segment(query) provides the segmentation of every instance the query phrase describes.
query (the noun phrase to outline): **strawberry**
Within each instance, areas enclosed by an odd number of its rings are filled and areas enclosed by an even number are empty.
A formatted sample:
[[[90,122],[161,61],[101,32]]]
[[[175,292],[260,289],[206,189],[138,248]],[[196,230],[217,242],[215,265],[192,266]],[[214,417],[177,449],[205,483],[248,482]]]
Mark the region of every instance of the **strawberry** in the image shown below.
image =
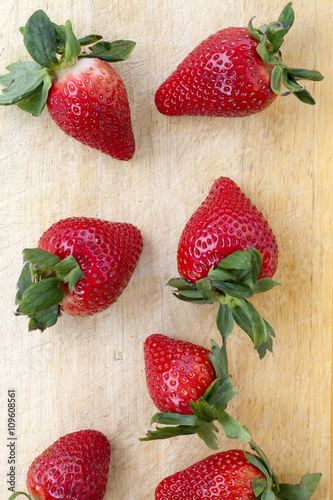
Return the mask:
[[[27,315],[30,319],[29,328],[42,330],[53,325],[62,311],[73,316],[87,316],[103,311],[118,299],[130,280],[142,251],[143,243],[140,231],[134,226],[128,223],[110,222],[97,219],[81,217],[73,217],[58,221],[43,233],[36,249],[25,249],[22,254],[27,262],[24,266],[19,280],[16,301],[18,305],[17,314]]]
[[[93,430],[83,430],[63,436],[41,453],[33,462],[28,471],[26,484],[30,496],[23,494],[34,500],[57,500],[61,499],[72,500],[102,500],[105,494],[109,471],[110,453],[110,445],[108,439],[100,432]],[[10,499],[14,498],[20,493],[16,493]]]
[[[155,500],[205,500],[209,498],[217,500],[253,500],[257,499],[273,500],[277,498],[283,500],[309,500],[316,489],[322,474],[315,473],[303,475],[300,483],[295,485],[285,484],[279,484],[265,456],[259,450],[260,456],[244,452],[240,450],[234,449],[214,454],[196,463],[184,470],[176,473],[162,480],[155,490]]]
[[[250,434],[234,419],[225,410],[227,405],[236,394],[228,372],[226,352],[224,348],[220,349],[213,340],[211,350],[188,342],[172,339],[162,334],[153,334],[147,338],[144,344],[144,352],[146,379],[148,390],[153,401],[160,412],[154,415],[151,422],[162,424],[166,427],[158,427],[152,431],[148,431],[143,441],[170,438],[174,436],[196,434],[212,449],[217,449],[216,442],[216,429],[214,421],[218,422],[227,436],[245,441],[250,441]]]
[[[64,27],[51,22],[47,15],[41,10],[37,10],[28,20],[22,31],[26,48],[34,61],[13,63],[6,68],[11,72],[0,78],[0,83],[6,87],[0,97],[0,105],[18,104],[19,107],[35,116],[39,116],[46,104],[52,118],[66,134],[89,146],[120,160],[130,160],[135,152],[135,142],[132,129],[129,104],[125,87],[119,75],[108,63],[127,59],[135,46],[134,42],[123,40],[112,42],[99,41],[102,37],[98,35],[90,35],[78,40],[73,33],[71,22],[67,21]],[[81,52],[82,47],[93,43],[89,52]]]
[[[214,367],[209,357],[210,351],[202,347],[191,343],[173,339],[161,334],[154,334],[147,338],[144,345],[144,355],[147,386],[151,397],[158,409],[163,412],[169,411],[185,414],[191,414],[190,401],[196,402],[205,392],[212,382],[216,379],[216,375]]]
[[[232,117],[241,117],[260,112],[273,103],[277,95],[285,95],[292,93],[302,101],[309,104],[316,104],[309,92],[297,83],[300,79],[319,81],[324,77],[317,71],[289,68],[283,64],[280,48],[286,35],[294,21],[294,12],[289,2],[282,12],[278,20],[262,26],[256,30],[250,21],[248,27],[232,27],[220,30],[202,42],[183,60],[172,74],[164,81],[155,94],[155,103],[159,112],[165,115],[198,115]],[[281,80],[286,90],[280,91]]]
[[[253,341],[261,357],[265,354],[267,349],[271,350],[274,333],[271,326],[266,322],[246,299],[256,294],[270,289],[278,283],[270,279],[276,271],[278,259],[278,249],[275,237],[265,218],[231,179],[222,177],[215,181],[207,197],[191,217],[184,228],[178,245],[177,260],[180,278],[170,280],[168,284],[177,289],[176,297],[189,302],[205,304],[217,301],[219,305],[217,324],[225,342],[232,329],[235,320],[240,327],[246,331]]]

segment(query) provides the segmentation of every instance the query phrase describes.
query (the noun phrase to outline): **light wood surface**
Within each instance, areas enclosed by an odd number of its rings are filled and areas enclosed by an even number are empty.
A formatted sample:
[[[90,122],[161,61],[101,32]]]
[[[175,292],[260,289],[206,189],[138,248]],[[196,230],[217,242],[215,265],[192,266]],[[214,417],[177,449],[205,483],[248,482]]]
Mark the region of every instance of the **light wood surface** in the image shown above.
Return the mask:
[[[215,179],[222,175],[231,177],[269,220],[279,243],[280,258],[276,279],[283,284],[263,297],[257,296],[252,301],[277,331],[273,354],[260,361],[245,334],[236,329],[229,341],[230,370],[238,395],[230,405],[230,412],[251,430],[255,441],[265,450],[281,482],[297,482],[305,472],[322,472],[323,477],[314,499],[329,500],[333,497],[331,420],[332,344],[332,85],[332,9],[329,0],[294,0],[296,20],[282,50],[286,64],[320,70],[325,76],[324,82],[306,84],[318,103],[314,107],[304,105],[293,97],[279,98],[264,113],[241,119],[182,117],[172,119],[158,114],[153,101],[157,87],[198,42],[225,26],[244,25],[255,14],[257,25],[277,18],[285,2],[231,0],[169,0],[59,1],[16,0],[0,4],[0,74],[10,62],[29,59],[18,29],[36,9],[41,8],[59,25],[71,18],[77,36],[99,33],[109,40],[125,38],[138,42],[128,62],[113,64],[125,82],[129,95],[137,151],[131,162],[120,162],[78,143],[56,128],[46,109],[38,120],[15,107],[0,108],[1,228],[1,336],[0,489],[2,498],[8,498],[6,475],[8,468],[6,390],[16,389],[17,418],[16,423],[16,489],[23,489],[27,470],[34,457],[60,436],[79,429],[94,428],[104,432],[111,441],[112,457],[106,500],[150,500],[159,480],[212,453],[196,436],[160,442],[140,443],[155,410],[145,386],[142,346],[146,336],[157,332],[210,347],[210,339],[220,340],[215,324],[215,306],[192,306],[176,300],[166,282],[176,274],[176,248],[184,224],[206,195]],[[91,216],[108,220],[130,222],[142,229],[144,250],[130,284],[116,304],[100,315],[82,320],[64,316],[50,331],[28,333],[26,319],[13,316],[15,287],[22,263],[21,250],[35,245],[43,231],[60,218],[74,215]],[[242,446],[219,435],[220,450]]]

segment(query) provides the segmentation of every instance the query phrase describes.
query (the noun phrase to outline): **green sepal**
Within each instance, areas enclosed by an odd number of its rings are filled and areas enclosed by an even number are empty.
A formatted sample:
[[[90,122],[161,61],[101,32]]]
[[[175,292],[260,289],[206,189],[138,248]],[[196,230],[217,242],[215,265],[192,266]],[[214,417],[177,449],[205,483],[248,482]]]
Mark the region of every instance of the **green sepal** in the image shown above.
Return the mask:
[[[16,493],[12,493],[14,494],[10,496],[9,500],[13,500],[17,498],[19,495],[23,495],[29,499],[31,500],[31,497],[27,494],[24,492],[14,492]]]
[[[57,36],[54,25],[44,11],[38,10],[31,15],[26,24],[24,30],[24,44],[28,52],[34,61],[35,61],[43,67],[53,70],[59,67],[59,62],[56,56],[57,50],[58,49]]]
[[[60,307],[56,304],[47,309],[38,312],[34,314],[30,318],[28,326],[29,331],[37,330],[43,331],[47,328],[54,326],[54,325],[61,314]]]
[[[33,265],[35,269],[42,272],[49,268],[51,268],[59,263],[62,260],[57,256],[40,248],[33,248],[31,249],[27,248],[22,251],[24,261],[29,262]]]
[[[170,286],[179,290],[191,290],[196,289],[196,285],[193,283],[191,283],[182,278],[172,278],[167,282],[167,286]]]
[[[253,295],[266,292],[272,289],[276,286],[281,286],[281,284],[280,283],[269,278],[260,278],[256,283],[252,289],[252,291]]]
[[[294,94],[301,102],[312,105],[315,105],[315,101],[311,95],[306,89],[302,89],[302,90],[295,92],[294,93]]]
[[[324,77],[319,71],[315,70],[308,70],[304,69],[290,68],[286,68],[286,69],[288,73],[298,79],[314,81],[321,81],[325,78]]]
[[[61,287],[63,283],[67,284],[70,293],[72,293],[77,282],[84,277],[79,265],[73,256],[71,255],[62,260],[58,256],[39,248],[33,249],[24,249],[23,254],[25,264],[21,272],[18,283],[18,290],[15,298],[15,302],[18,306],[16,313],[18,315],[27,315],[29,318],[29,330],[33,330],[38,329],[42,331],[54,325],[61,314],[60,307],[64,297]]]
[[[71,294],[73,291],[77,282],[84,277],[84,276],[75,258],[72,255],[64,259],[54,266],[54,270],[57,274],[57,278],[63,282],[68,284],[68,287]]]
[[[216,324],[219,331],[222,337],[224,344],[232,331],[234,326],[234,321],[230,306],[219,303],[218,310],[216,318]]]
[[[99,35],[92,34],[87,36],[86,36],[78,40],[81,46],[84,46],[89,45],[92,43],[94,43],[102,39],[103,37]]]
[[[202,399],[207,402],[209,406],[212,406],[218,411],[225,408],[227,405],[237,394],[233,386],[230,375],[225,375],[216,379],[209,387],[206,391]],[[216,418],[216,413],[214,413],[214,418]]]
[[[22,101],[18,103],[18,107],[23,110],[30,113],[35,117],[39,117],[44,108],[47,102],[48,96],[49,91],[52,84],[52,78],[50,74],[46,74],[43,80],[42,86],[40,92],[29,99]]]
[[[218,415],[216,408],[208,403],[209,402],[204,399],[204,397],[200,397],[195,403],[192,399],[190,402],[190,406],[193,413],[198,419],[200,421],[210,423],[217,419]]]
[[[259,497],[266,487],[267,486],[267,482],[266,479],[257,477],[255,477],[251,482],[252,487],[256,498]]]
[[[292,26],[294,22],[295,16],[292,6],[292,2],[289,2],[283,9],[278,19],[278,23],[282,24],[285,27],[290,29]]]
[[[179,413],[169,412],[161,412],[153,415],[151,420],[151,424],[157,423],[165,425],[177,425],[194,426],[198,426],[198,418],[194,415],[184,415]]]
[[[63,294],[59,287],[60,281],[56,278],[49,278],[35,283],[24,292],[20,303],[17,309],[17,314],[31,316],[33,316],[36,312],[43,311],[53,306],[62,302],[63,298]]]
[[[211,422],[200,421],[200,426],[197,432],[198,436],[203,440],[207,447],[213,450],[218,450],[217,441],[217,436],[216,434],[217,430],[214,424]]]
[[[211,354],[208,355],[214,367],[217,378],[219,378],[228,375],[228,361],[226,347],[225,343],[222,344],[221,349],[218,345],[213,339],[211,345]]]
[[[180,425],[182,426],[170,427],[156,427],[156,429],[152,431],[150,430],[147,431],[147,435],[143,438],[139,438],[140,441],[146,441],[164,439],[168,439],[177,436],[190,435],[197,434],[197,433],[201,425],[193,426],[188,426]]]
[[[265,475],[269,480],[275,484],[275,488],[279,490],[279,484],[277,479],[274,473],[267,457],[263,450],[251,439],[250,444],[251,448],[256,452],[260,459],[261,467],[259,465],[258,467]],[[250,459],[254,459],[252,455]]]
[[[7,88],[3,89],[3,92],[0,96],[0,105],[10,105],[15,104],[21,101],[40,93],[42,84],[44,79],[47,74],[46,68],[41,70],[37,69],[29,73],[22,74],[18,76],[11,82]]]
[[[90,46],[91,53],[82,53],[81,57],[96,57],[108,62],[112,62],[123,61],[129,57],[133,50],[136,44],[135,42],[128,40],[118,40],[113,42],[102,41],[97,43],[91,47]]]
[[[279,484],[279,490],[274,493],[276,497],[281,500],[309,500],[314,493],[317,487],[322,476],[322,473],[313,473],[302,476],[300,483],[295,485],[285,484]]]
[[[263,491],[261,495],[260,500],[276,500],[276,499],[275,495],[270,486],[266,486],[266,487]]]
[[[224,409],[219,412],[219,417],[218,421],[223,430],[224,434],[229,438],[235,439],[246,442],[250,442],[251,438],[249,433],[246,428],[242,426],[239,422],[228,414]]]
[[[81,46],[78,40],[74,34],[72,29],[72,25],[70,21],[68,20],[65,25],[66,35],[65,52],[64,56],[66,61],[70,61],[77,58],[81,52]]]

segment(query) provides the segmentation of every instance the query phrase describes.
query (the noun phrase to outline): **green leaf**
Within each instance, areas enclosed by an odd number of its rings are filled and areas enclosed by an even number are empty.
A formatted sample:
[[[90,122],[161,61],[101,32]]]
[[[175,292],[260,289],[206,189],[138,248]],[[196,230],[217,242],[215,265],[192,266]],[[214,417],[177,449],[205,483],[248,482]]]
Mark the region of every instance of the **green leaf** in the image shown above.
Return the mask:
[[[238,277],[234,274],[221,268],[216,268],[212,267],[209,271],[208,273],[208,277],[212,280],[217,281],[229,281],[233,282],[238,280]]]
[[[220,303],[219,304],[218,310],[216,318],[216,324],[219,331],[222,337],[224,342],[225,342],[232,331],[234,325],[234,321],[230,307],[228,305],[224,305]]]
[[[15,304],[19,304],[21,301],[24,293],[33,283],[30,270],[30,266],[29,263],[26,263],[23,268],[20,275],[17,285],[17,289],[18,288],[15,300]]]
[[[300,69],[294,68],[288,68],[290,67],[286,68],[286,69],[288,73],[289,74],[297,78],[298,79],[303,79],[313,81],[321,81],[325,78],[324,77],[319,71],[315,70]]]
[[[273,53],[277,53],[284,41],[284,36],[288,33],[289,29],[290,28],[285,28],[280,25],[280,23],[279,23],[273,22],[275,23],[270,23],[268,26],[268,39],[271,45],[272,49],[271,49]]]
[[[167,283],[167,285],[177,289],[178,290],[196,290],[196,285],[185,280],[186,279],[178,278],[171,278]]]
[[[245,299],[239,299],[230,303],[230,307],[232,312],[233,317],[238,326],[248,334],[252,341],[254,341],[252,324],[246,304]]]
[[[47,269],[52,268],[62,260],[57,256],[40,248],[34,248],[32,249],[23,249],[23,255],[24,261],[28,261],[37,269],[41,271],[45,271]]]
[[[255,285],[257,281],[262,265],[262,258],[261,254],[257,249],[250,247],[249,250],[250,255],[251,259],[251,264],[252,272],[251,270],[252,281],[253,285]]]
[[[70,293],[72,293],[76,284],[78,280],[83,279],[84,275],[79,265],[75,259],[71,254],[70,256],[62,260],[54,267],[54,271],[56,271],[58,278],[65,283],[68,283]]]
[[[292,92],[302,90],[303,87],[297,84],[296,82],[289,78],[287,68],[285,68],[283,69],[282,78],[282,82],[285,87]]]
[[[28,495],[24,492],[15,492],[14,494],[10,496],[9,500],[13,500],[19,496],[19,495],[23,495],[29,499],[31,500],[30,496]]]
[[[98,41],[102,39],[103,37],[99,35],[92,34],[87,36],[86,36],[78,40],[81,46],[85,46]]]
[[[196,281],[196,286],[198,291],[201,295],[202,297],[206,299],[210,299],[212,296],[212,289],[211,280],[207,277]]]
[[[44,108],[46,104],[48,98],[48,94],[52,83],[52,79],[51,75],[47,74],[44,78],[42,88],[40,93],[34,96],[27,100],[18,103],[18,107],[23,110],[30,113],[35,117],[39,117]]]
[[[65,61],[69,61],[77,58],[81,52],[81,46],[79,42],[73,32],[71,22],[68,20],[65,25],[66,33],[65,57]]]
[[[248,453],[244,451],[244,453],[246,458],[250,463],[258,468],[265,476],[268,482],[271,482],[271,476],[267,468],[263,462],[258,456]]]
[[[248,29],[250,33],[256,40],[260,42],[260,41],[262,37],[254,27],[252,22],[254,18],[253,18],[249,21],[248,25]]]
[[[151,424],[156,423],[167,425],[177,425],[194,426],[198,426],[198,419],[193,415],[185,415],[177,413],[169,412],[161,413],[157,413],[153,416],[151,420]]]
[[[279,491],[275,492],[276,497],[282,500],[309,500],[315,491],[318,485],[321,478],[322,474],[318,473],[313,473],[311,474],[307,474],[302,477],[300,483],[296,485],[282,484],[279,485]]]
[[[166,439],[171,438],[175,436],[188,435],[192,435],[198,432],[200,425],[196,426],[187,426],[165,427],[158,427],[153,431],[147,431],[146,437],[140,439],[140,441],[148,441],[153,440]]]
[[[267,33],[265,33],[262,38],[256,49],[257,52],[265,63],[269,65],[275,64],[276,60],[276,55],[272,52],[269,51],[267,46],[268,42],[268,37]]]
[[[35,330],[39,329],[39,330],[43,331],[47,328],[52,327],[56,323],[58,318],[61,314],[60,310],[59,305],[55,305],[45,310],[40,311],[35,314],[30,318],[29,325],[29,331]]]
[[[195,403],[192,399],[190,402],[190,406],[193,413],[200,421],[206,422],[210,423],[217,419],[218,414],[215,408],[209,405],[209,403],[203,398],[205,397],[200,397]]]
[[[42,10],[38,10],[29,18],[25,26],[24,33],[24,44],[31,57],[39,64],[43,67],[50,69],[55,69],[60,66],[56,54],[58,48],[57,39],[57,34],[52,23],[47,15]]]
[[[239,251],[234,252],[223,259],[218,263],[218,268],[223,269],[248,269],[251,265],[251,256],[249,252],[245,250],[246,251]]]
[[[18,62],[10,64],[5,68],[10,72],[0,77],[0,84],[7,87],[12,84],[15,79],[22,76],[29,74],[33,74],[43,69],[40,65],[33,61],[28,61],[24,62]]]
[[[232,297],[239,298],[248,298],[253,296],[253,294],[250,288],[245,285],[239,284],[238,283],[220,282],[214,281],[213,284],[214,287]]]
[[[258,346],[256,346],[256,349],[258,353],[260,359],[263,359],[267,352],[267,351],[272,352],[273,350],[273,340],[270,334],[267,331],[267,336],[264,342],[263,342]]]
[[[216,342],[212,340],[211,347],[212,353],[208,355],[210,359],[213,364],[216,374],[218,378],[225,376],[223,375],[228,375],[228,361],[226,347],[225,343],[222,344],[221,349]]]
[[[224,433],[225,433],[226,437],[236,439],[241,441],[248,442],[251,440],[251,436],[246,429],[242,427],[240,423],[232,417],[223,409],[220,413],[218,421],[222,428]]]
[[[280,89],[280,84],[283,72],[284,71],[282,67],[275,65],[273,69],[271,75],[271,88],[276,94],[281,96],[283,94]]]
[[[276,500],[276,499],[275,495],[270,487],[271,486],[266,486],[266,487],[263,491],[261,495],[260,500]]]
[[[303,90],[295,92],[294,93],[294,94],[301,102],[312,105],[315,105],[315,102],[313,98],[309,92],[305,89],[303,89]]]
[[[259,346],[266,340],[267,336],[266,326],[264,322],[262,317],[254,307],[254,306],[247,301],[245,301],[246,306],[248,310],[250,319],[252,324],[253,340],[255,347]]]
[[[216,379],[210,386],[206,391],[203,397],[207,402],[210,406],[214,406],[218,411],[225,408],[230,401],[235,397],[237,393],[234,388],[232,382],[231,378],[228,374],[224,376]]]
[[[57,52],[61,54],[63,54],[65,49],[67,35],[66,34],[66,30],[65,26],[61,25],[58,25],[54,23],[51,23],[54,29],[56,36]]]
[[[278,19],[278,22],[288,29],[290,29],[294,22],[295,15],[292,6],[292,2],[289,2],[284,8],[281,13]]]
[[[281,286],[281,284],[280,283],[269,278],[260,278],[256,283],[252,290],[253,295],[269,291],[270,290],[276,286]]]
[[[250,444],[250,445],[254,451],[255,450],[258,455],[259,456],[262,463],[263,464],[264,464],[265,469],[264,468],[263,471],[267,478],[267,473],[268,472],[268,476],[272,478],[277,488],[279,484],[270,464],[268,459],[266,455],[260,447],[251,439]],[[266,469],[267,472],[264,470]]]
[[[90,54],[83,53],[80,57],[96,57],[109,62],[123,61],[127,59],[130,55],[134,48],[136,44],[135,42],[127,40],[117,40],[119,41],[109,42],[103,41],[97,43],[90,48],[91,52]]]
[[[56,278],[48,278],[34,284],[24,292],[21,302],[17,310],[18,314],[24,314],[29,316],[33,315],[37,312],[47,309],[56,304],[60,304],[63,299],[63,294],[59,287],[60,281]]]
[[[41,91],[41,85],[48,71],[44,69],[42,70],[38,70],[34,72],[22,74],[22,75],[15,78],[9,86],[5,89],[3,89],[3,93],[0,97],[0,105],[8,105],[15,104],[20,101],[37,94]]]
[[[267,486],[267,482],[266,479],[257,477],[255,477],[251,482],[252,487],[256,498],[259,497],[266,487]]]
[[[197,432],[198,436],[205,442],[206,446],[213,450],[217,450],[218,449],[217,442],[217,438],[216,434],[217,430],[214,424],[205,422],[200,422],[200,426],[198,431]]]

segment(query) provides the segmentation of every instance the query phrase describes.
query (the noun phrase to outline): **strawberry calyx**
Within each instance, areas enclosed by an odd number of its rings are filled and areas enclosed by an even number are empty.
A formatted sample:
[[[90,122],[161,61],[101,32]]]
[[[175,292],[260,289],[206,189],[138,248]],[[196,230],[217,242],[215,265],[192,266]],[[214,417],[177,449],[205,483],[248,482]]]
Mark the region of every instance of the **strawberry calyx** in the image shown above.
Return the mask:
[[[29,499],[31,500],[31,497],[27,494],[24,492],[17,492],[13,493],[8,500],[13,500],[19,496],[19,495],[23,495]]]
[[[249,442],[251,437],[247,430],[225,410],[228,404],[237,394],[232,383],[231,377],[228,373],[228,364],[225,344],[220,348],[215,341],[212,341],[210,358],[215,369],[216,375],[216,379],[212,382],[203,395],[197,401],[191,400],[190,405],[193,414],[184,414],[173,412],[161,412],[154,414],[151,420],[151,424],[161,424],[165,427],[156,427],[154,431],[148,430],[146,437],[139,439],[145,441],[164,439],[170,438],[175,436],[197,434],[205,443],[209,448],[214,450],[218,449],[217,444],[217,434],[218,430],[214,422],[218,422],[227,437],[237,439],[245,442]]]
[[[270,324],[265,320],[247,299],[259,293],[265,292],[281,284],[269,278],[258,278],[262,265],[262,257],[259,251],[250,247],[246,250],[240,250],[236,251],[220,261],[217,266],[212,266],[206,277],[191,283],[182,278],[176,278],[169,280],[168,285],[176,289],[174,294],[178,299],[195,304],[211,304],[215,302],[219,303],[216,319],[217,327],[225,344],[233,328],[235,323],[249,335],[260,357],[263,358],[268,350],[272,351],[274,331]]]
[[[47,101],[49,90],[57,74],[68,67],[73,65],[81,58],[98,58],[108,62],[123,61],[128,58],[135,46],[135,42],[127,40],[120,40],[112,42],[100,41],[102,36],[93,34],[79,39],[74,35],[71,22],[68,20],[65,25],[58,25],[52,22],[43,10],[38,10],[30,16],[24,27],[20,28],[25,46],[33,61],[19,62],[11,64],[7,67],[8,73],[0,77],[0,84],[4,86],[3,93],[0,97],[0,105],[18,104],[21,109],[30,113],[34,116],[39,116],[44,108]],[[82,47],[89,45],[90,52],[82,52]]]
[[[252,18],[247,26],[250,33],[259,43],[256,50],[262,59],[266,64],[274,66],[271,75],[271,88],[278,96],[285,96],[292,93],[300,100],[305,103],[314,105],[315,102],[310,93],[302,86],[297,82],[300,80],[321,81],[324,77],[319,71],[294,68],[289,68],[283,63],[280,48],[284,41],[284,37],[288,32],[294,22],[295,15],[292,6],[292,2],[289,2],[282,11],[277,21],[274,21],[268,24],[263,25],[257,29],[253,28]],[[281,81],[286,90],[281,91]]]
[[[42,331],[54,325],[61,314],[60,307],[64,297],[64,293],[61,288],[62,284],[66,284],[70,293],[72,293],[77,282],[84,277],[79,265],[72,255],[62,260],[57,256],[39,248],[23,250],[23,256],[25,263],[21,272],[17,285],[18,289],[15,300],[18,307],[15,313],[17,315],[25,315],[29,317],[29,331],[38,329]]]
[[[279,483],[266,455],[260,447],[251,439],[249,445],[256,454],[248,453],[243,449],[246,459],[260,470],[264,474],[264,478],[255,477],[251,483],[256,498],[264,500],[275,500],[276,498],[280,500],[310,500],[317,487],[322,476],[322,473],[311,473],[303,475],[299,483],[294,485],[286,483]]]

